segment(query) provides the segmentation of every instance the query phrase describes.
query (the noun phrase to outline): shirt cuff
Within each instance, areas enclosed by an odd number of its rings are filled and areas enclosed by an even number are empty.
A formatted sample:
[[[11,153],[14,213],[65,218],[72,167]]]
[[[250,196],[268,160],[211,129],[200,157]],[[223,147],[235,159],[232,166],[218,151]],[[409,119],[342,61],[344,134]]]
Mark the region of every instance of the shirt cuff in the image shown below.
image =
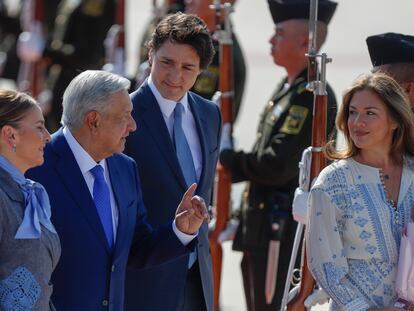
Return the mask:
[[[172,227],[173,231],[177,237],[184,246],[186,246],[198,235],[198,231],[193,235],[189,235],[182,232],[178,229],[176,225],[176,221],[174,220],[172,224]]]

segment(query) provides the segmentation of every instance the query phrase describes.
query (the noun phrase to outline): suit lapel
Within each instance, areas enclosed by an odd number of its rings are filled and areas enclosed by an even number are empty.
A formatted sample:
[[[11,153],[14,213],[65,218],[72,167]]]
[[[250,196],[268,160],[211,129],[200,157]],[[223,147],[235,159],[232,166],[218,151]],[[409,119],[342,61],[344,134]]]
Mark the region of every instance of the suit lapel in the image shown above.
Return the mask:
[[[202,170],[199,182],[198,181],[197,193],[200,193],[204,182],[204,178],[207,167],[208,161],[208,153],[207,142],[206,131],[203,129],[206,129],[208,125],[200,103],[196,101],[189,91],[188,96],[190,108],[193,114],[196,126],[198,136],[200,143],[202,155]]]
[[[115,199],[118,209],[118,216],[119,214],[115,245],[115,249],[114,254],[120,254],[121,252],[119,251],[122,246],[122,242],[126,240],[127,226],[128,219],[127,218],[127,213],[128,203],[124,194],[125,192],[125,187],[122,183],[123,178],[114,158],[115,157],[108,157],[107,160],[107,165],[109,172],[111,183],[111,185]]]
[[[176,176],[181,186],[186,190],[187,188],[184,176],[183,176],[168,130],[158,104],[153,94],[146,82],[142,87],[143,97],[142,95],[143,104],[140,106],[142,118],[140,118],[145,124],[148,130],[153,137],[165,159]]]
[[[77,206],[82,212],[82,213],[87,220],[89,224],[95,232],[99,240],[104,244],[107,251],[110,252],[109,246],[98,214],[92,197],[88,189],[87,185],[73,154],[63,134],[62,128],[54,136],[51,145],[52,149],[60,156],[56,163],[56,171],[60,176],[67,190],[71,195],[72,199],[76,202]]]

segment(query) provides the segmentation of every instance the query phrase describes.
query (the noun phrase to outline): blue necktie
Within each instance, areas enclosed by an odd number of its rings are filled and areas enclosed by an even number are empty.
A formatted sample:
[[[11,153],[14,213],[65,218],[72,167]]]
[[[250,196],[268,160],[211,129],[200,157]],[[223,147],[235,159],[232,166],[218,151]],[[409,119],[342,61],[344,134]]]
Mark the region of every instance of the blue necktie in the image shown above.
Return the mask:
[[[177,103],[174,112],[174,119],[173,136],[176,153],[183,175],[184,175],[187,186],[190,186],[192,183],[197,182],[197,179],[193,160],[190,148],[186,139],[184,132],[182,128],[182,115],[184,108],[181,103]]]
[[[182,172],[185,178],[187,186],[190,186],[192,183],[197,182],[197,178],[191,151],[182,128],[182,115],[184,108],[181,103],[177,103],[174,112],[174,122],[173,133],[174,145],[176,150],[176,154],[181,167]],[[197,253],[195,249],[189,256],[188,268],[191,268],[194,263],[197,259]]]
[[[112,213],[110,199],[110,195],[109,188],[106,182],[104,177],[104,173],[103,169],[101,165],[97,165],[92,169],[90,171],[94,177],[93,193],[93,197],[95,204],[97,210],[110,248],[112,249],[113,245],[113,232]]]

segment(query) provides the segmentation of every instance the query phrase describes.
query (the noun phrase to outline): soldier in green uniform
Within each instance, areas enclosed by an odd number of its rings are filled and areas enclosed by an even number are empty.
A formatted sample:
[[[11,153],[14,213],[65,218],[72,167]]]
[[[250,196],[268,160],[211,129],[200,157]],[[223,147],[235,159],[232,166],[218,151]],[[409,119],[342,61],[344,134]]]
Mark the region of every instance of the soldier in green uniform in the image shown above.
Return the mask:
[[[397,33],[384,33],[376,35],[370,36],[366,39],[367,45],[373,67],[373,71],[381,71],[393,77],[401,86],[405,91],[410,101],[412,107],[414,107],[414,36]]]
[[[268,0],[270,11],[275,24],[275,32],[270,40],[272,56],[275,64],[284,68],[288,76],[281,81],[265,107],[258,127],[257,138],[252,151],[248,152],[223,149],[220,155],[220,162],[231,171],[233,182],[248,181],[246,189],[243,194],[239,216],[240,221],[233,244],[233,249],[244,253],[241,265],[247,307],[249,311],[279,310],[289,265],[296,225],[291,215],[291,207],[295,188],[298,186],[298,164],[303,150],[311,145],[313,94],[306,89],[307,79],[307,59],[305,55],[308,45],[309,0],[294,1]],[[280,249],[276,285],[276,291],[271,304],[267,304],[265,298],[265,282],[269,240],[273,239],[272,226],[275,222],[279,225]],[[327,33],[327,26],[336,8],[336,3],[328,0],[319,0],[317,44],[319,49],[325,40]],[[328,84],[328,131],[333,130],[336,111],[336,101],[332,89]]]

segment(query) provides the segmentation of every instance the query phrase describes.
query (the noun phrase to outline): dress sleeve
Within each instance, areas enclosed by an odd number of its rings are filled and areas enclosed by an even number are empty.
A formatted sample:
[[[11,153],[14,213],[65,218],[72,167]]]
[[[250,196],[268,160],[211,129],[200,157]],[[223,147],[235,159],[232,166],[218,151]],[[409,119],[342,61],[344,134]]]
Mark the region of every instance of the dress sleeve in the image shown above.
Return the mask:
[[[347,275],[349,271],[348,261],[345,255],[340,226],[337,220],[340,216],[336,208],[328,194],[323,189],[317,188],[313,188],[309,198],[309,217],[306,236],[307,242],[308,266],[316,281],[325,291],[329,296],[340,308],[340,310],[353,311],[367,310],[370,306],[360,294],[351,287],[347,280]]]

